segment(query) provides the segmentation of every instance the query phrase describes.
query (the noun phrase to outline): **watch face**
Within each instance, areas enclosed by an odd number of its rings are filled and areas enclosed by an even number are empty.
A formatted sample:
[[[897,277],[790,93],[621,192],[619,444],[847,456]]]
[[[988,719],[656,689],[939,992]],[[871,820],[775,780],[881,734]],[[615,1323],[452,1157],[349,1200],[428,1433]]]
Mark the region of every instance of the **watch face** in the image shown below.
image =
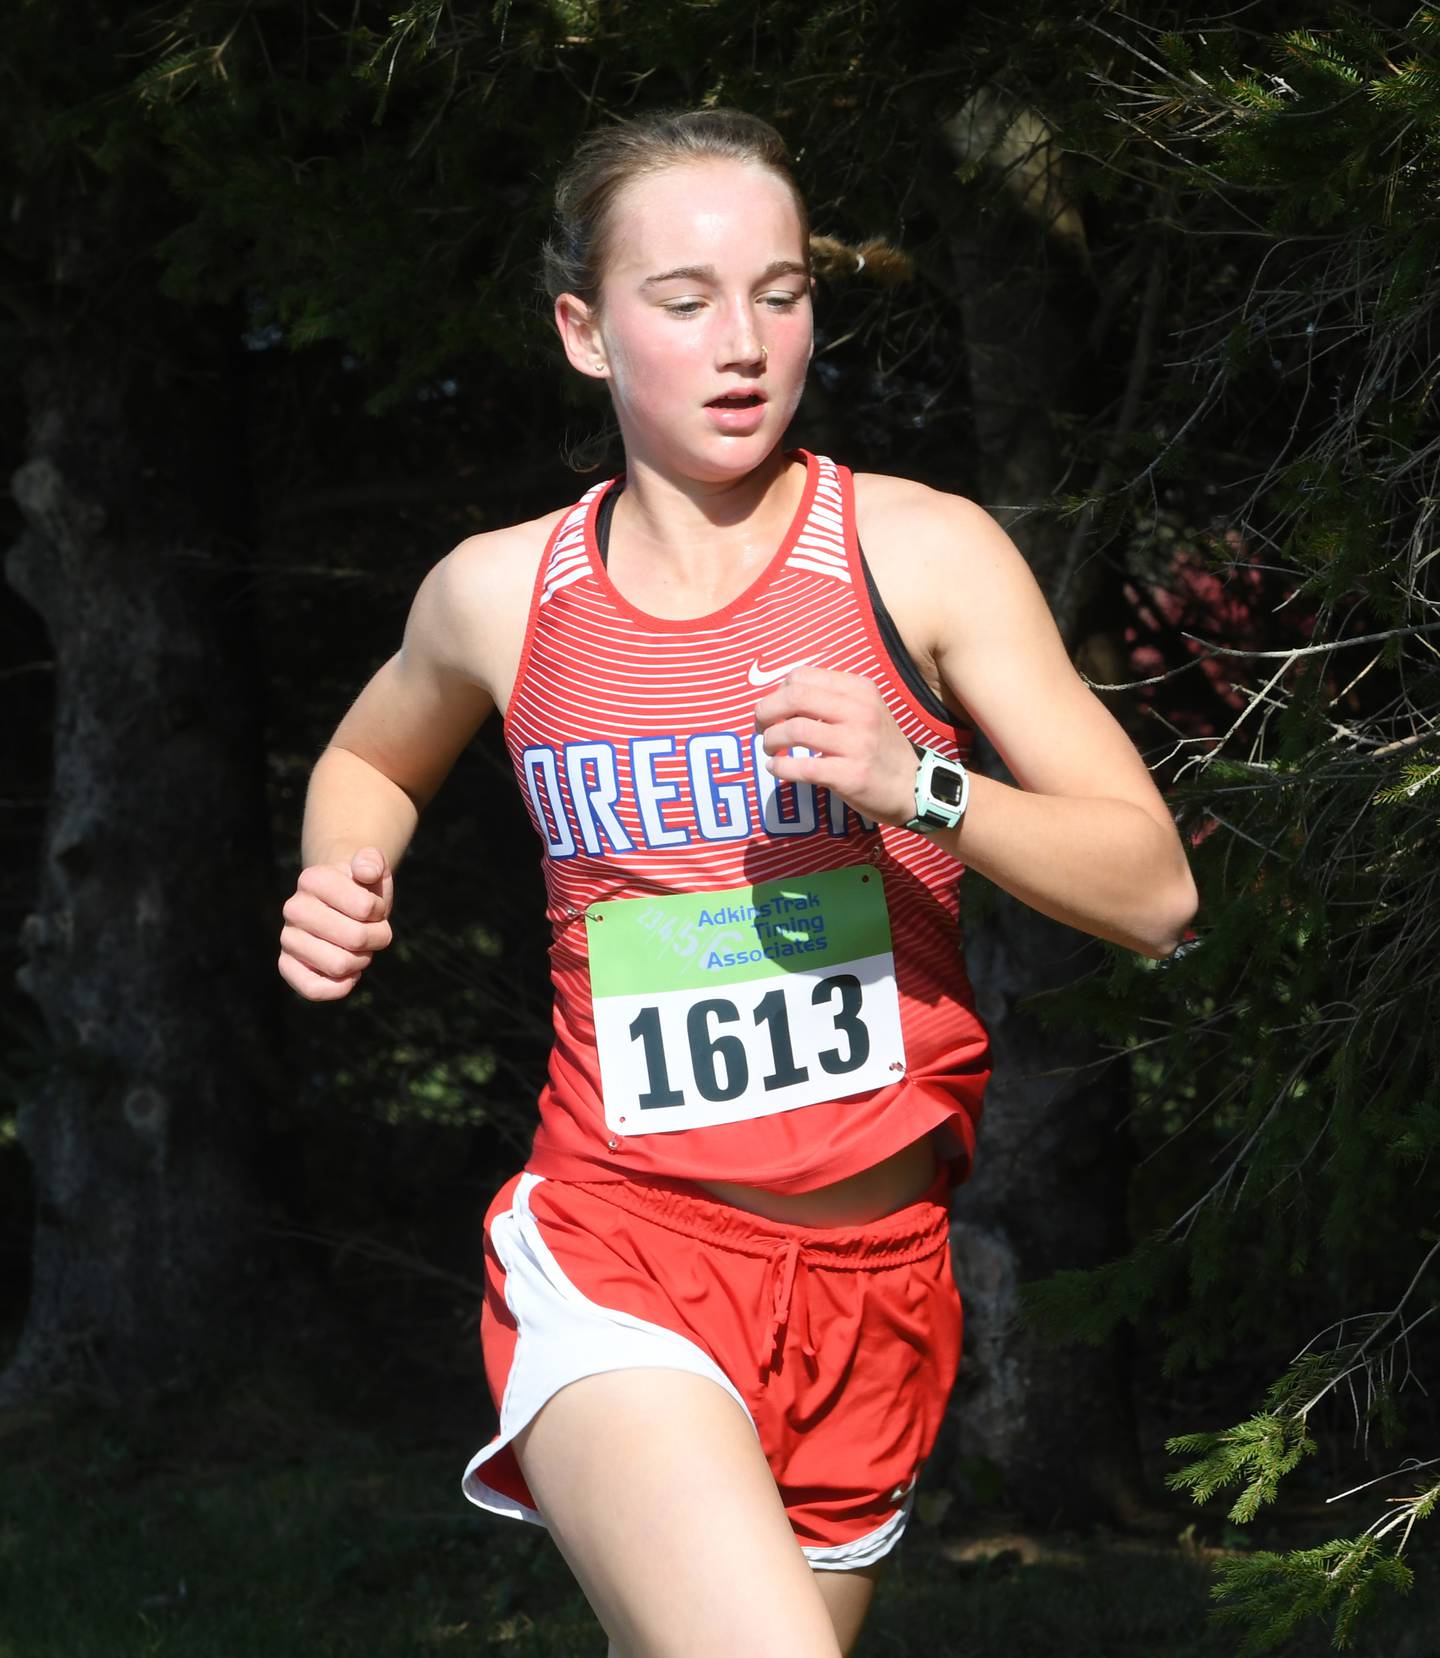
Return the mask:
[[[962,797],[963,781],[963,774],[946,766],[935,766],[930,782],[930,792],[935,799],[950,807],[958,806]]]

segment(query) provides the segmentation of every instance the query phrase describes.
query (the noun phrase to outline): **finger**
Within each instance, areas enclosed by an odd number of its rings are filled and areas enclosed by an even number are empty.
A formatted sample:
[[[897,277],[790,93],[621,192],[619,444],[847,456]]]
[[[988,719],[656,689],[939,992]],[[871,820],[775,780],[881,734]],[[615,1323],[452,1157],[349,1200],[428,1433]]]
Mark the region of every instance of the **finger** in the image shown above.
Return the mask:
[[[338,978],[356,974],[367,966],[372,958],[371,953],[346,950],[293,925],[288,925],[282,929],[280,937],[281,948],[313,971],[332,978]]]
[[[834,755],[849,752],[854,745],[854,733],[852,727],[803,716],[796,716],[781,721],[765,730],[762,735],[762,746],[765,752],[772,755],[799,746],[821,754]]]
[[[837,763],[833,757],[784,753],[768,757],[765,763],[766,768],[778,781],[810,783],[839,793]]]
[[[336,865],[314,864],[302,870],[297,882],[297,890],[313,893],[332,908],[361,921],[379,921],[388,914],[393,885],[389,876],[385,876],[380,893],[360,884],[344,869]]]
[[[333,1001],[341,999],[348,994],[360,977],[358,973],[339,979],[316,973],[282,950],[278,960],[278,969],[282,978],[300,995],[309,1001]]]
[[[382,849],[371,845],[357,850],[350,860],[351,873],[358,882],[367,886],[378,883],[384,879],[388,873],[386,858]]]
[[[394,936],[389,920],[360,921],[334,908],[314,893],[296,889],[282,908],[282,918],[303,930],[334,945],[356,953],[370,953],[388,946]]]
[[[840,685],[796,685],[789,682],[756,705],[756,724],[762,730],[779,720],[799,713],[835,723],[848,723],[864,715],[872,700],[857,688],[860,684],[870,691],[867,682],[843,683],[854,680],[854,676],[835,675]]]

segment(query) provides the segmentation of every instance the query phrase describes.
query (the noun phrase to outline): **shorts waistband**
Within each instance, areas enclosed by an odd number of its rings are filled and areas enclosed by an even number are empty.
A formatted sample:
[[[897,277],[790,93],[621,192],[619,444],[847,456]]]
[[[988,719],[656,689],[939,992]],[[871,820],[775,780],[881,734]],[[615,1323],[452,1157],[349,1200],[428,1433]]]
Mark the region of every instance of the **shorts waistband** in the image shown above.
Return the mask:
[[[820,1227],[773,1220],[724,1202],[693,1183],[661,1176],[643,1175],[611,1180],[555,1183],[585,1191],[596,1198],[673,1231],[754,1257],[772,1257],[778,1246],[795,1242],[811,1264],[842,1270],[864,1271],[882,1261],[897,1265],[922,1260],[949,1245],[948,1167],[942,1162],[927,1192],[900,1209],[864,1224]]]

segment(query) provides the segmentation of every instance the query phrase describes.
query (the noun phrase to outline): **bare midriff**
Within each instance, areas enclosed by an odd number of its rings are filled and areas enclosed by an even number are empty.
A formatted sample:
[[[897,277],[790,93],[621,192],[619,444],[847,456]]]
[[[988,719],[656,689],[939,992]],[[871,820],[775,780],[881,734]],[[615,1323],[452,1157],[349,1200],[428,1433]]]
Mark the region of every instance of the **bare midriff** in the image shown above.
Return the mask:
[[[822,1226],[862,1225],[898,1210],[922,1196],[936,1175],[937,1156],[931,1136],[927,1134],[881,1162],[832,1184],[801,1193],[781,1193],[762,1188],[721,1181],[695,1181],[697,1185],[727,1203],[772,1220],[801,1225]]]

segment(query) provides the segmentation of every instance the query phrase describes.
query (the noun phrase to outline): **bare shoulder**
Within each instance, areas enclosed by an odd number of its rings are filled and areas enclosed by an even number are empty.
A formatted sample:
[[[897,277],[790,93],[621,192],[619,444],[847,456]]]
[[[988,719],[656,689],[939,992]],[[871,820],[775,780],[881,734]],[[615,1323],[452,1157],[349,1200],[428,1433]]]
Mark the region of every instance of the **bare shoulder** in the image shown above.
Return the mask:
[[[1023,609],[1045,604],[1026,560],[1005,530],[986,509],[966,496],[936,489],[915,480],[887,474],[857,473],[854,480],[857,532],[875,577],[888,600],[892,592],[902,606],[913,607],[954,638],[953,629],[986,618],[993,625],[1007,607],[1018,601]]]
[[[406,648],[421,648],[453,671],[484,687],[503,709],[519,658],[530,600],[540,561],[553,529],[568,508],[559,508],[533,519],[465,537],[429,569],[416,594],[406,632]]]
[[[857,472],[853,474],[857,513],[878,514],[898,514],[919,519],[948,511],[950,503],[961,503],[975,507],[962,496],[935,489],[917,480],[892,474]]]
[[[527,607],[541,557],[554,527],[568,508],[560,508],[530,520],[471,535],[459,543],[434,566],[448,597],[456,606],[485,615],[498,604],[504,608],[519,600]]]
[[[1001,525],[984,507],[966,496],[934,488],[919,481],[891,474],[855,473],[854,480],[857,523],[863,546],[912,543],[917,536],[923,547],[953,556],[977,545],[992,547],[999,541],[1014,547]]]

